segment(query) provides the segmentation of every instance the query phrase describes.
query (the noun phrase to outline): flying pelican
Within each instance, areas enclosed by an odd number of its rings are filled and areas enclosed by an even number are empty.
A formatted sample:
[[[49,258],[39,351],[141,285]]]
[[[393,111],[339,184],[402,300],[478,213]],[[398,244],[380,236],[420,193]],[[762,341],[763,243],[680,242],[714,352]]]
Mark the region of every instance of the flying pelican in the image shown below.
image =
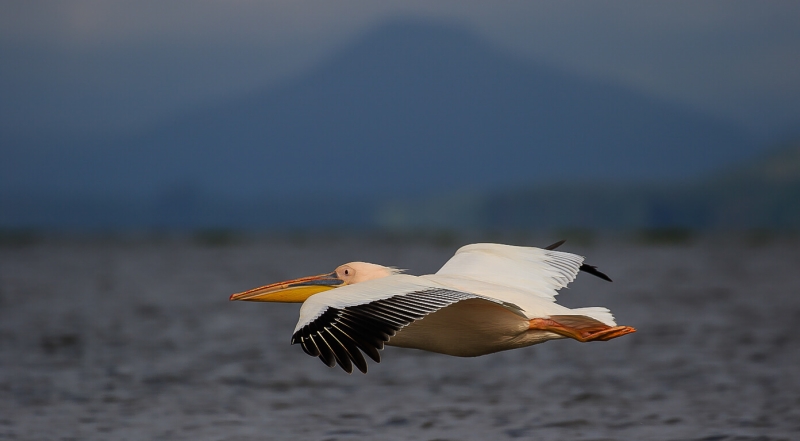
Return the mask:
[[[528,346],[554,339],[571,338],[583,342],[609,340],[636,331],[630,326],[617,326],[610,311],[604,307],[568,308],[555,303],[556,291],[568,285],[581,270],[611,281],[593,266],[583,264],[583,256],[554,250],[562,241],[543,249],[486,243],[464,245],[436,274],[419,276],[408,275],[395,268],[362,262],[352,262],[340,266],[330,273],[276,283],[231,295],[230,300],[304,303],[290,343],[300,345],[308,355],[319,357],[329,368],[338,364],[350,374],[354,365],[363,373],[367,373],[367,364],[362,352],[378,363],[383,344],[424,350],[456,356],[471,357]]]

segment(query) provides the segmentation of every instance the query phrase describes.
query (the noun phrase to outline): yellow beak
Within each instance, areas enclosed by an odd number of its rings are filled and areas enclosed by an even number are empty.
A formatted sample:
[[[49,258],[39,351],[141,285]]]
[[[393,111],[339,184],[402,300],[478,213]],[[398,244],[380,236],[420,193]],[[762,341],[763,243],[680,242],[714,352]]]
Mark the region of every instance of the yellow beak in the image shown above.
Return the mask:
[[[230,295],[229,300],[257,301],[268,302],[290,302],[292,303],[303,302],[312,295],[344,285],[344,281],[337,277],[336,272],[332,273],[307,277],[281,282],[260,287],[243,292]]]

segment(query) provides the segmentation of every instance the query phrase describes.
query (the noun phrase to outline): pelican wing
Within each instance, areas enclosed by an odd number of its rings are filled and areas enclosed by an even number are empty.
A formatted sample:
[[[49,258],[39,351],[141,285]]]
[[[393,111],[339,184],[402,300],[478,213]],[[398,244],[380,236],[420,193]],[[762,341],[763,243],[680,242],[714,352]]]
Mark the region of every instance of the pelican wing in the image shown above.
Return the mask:
[[[397,275],[363,282],[311,296],[301,307],[300,318],[292,338],[292,344],[299,344],[307,354],[318,357],[331,368],[337,363],[348,373],[352,372],[353,363],[362,372],[366,373],[367,367],[362,351],[376,362],[380,362],[379,350],[383,349],[385,343],[402,328],[438,310],[463,300],[478,298],[500,304],[523,316],[522,310],[515,305],[476,294],[449,289],[410,275]]]
[[[459,249],[455,254],[435,275],[453,279],[475,280],[486,283],[508,287],[554,301],[557,290],[565,287],[574,280],[585,258],[574,254],[532,247],[523,247],[497,244],[479,243],[465,246]]]

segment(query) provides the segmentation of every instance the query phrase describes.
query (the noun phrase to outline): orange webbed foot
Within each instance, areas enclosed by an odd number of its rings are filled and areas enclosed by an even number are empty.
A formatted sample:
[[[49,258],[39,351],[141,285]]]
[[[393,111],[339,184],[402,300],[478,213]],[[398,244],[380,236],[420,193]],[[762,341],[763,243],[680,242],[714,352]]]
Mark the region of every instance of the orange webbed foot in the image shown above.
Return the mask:
[[[611,327],[597,320],[587,316],[575,315],[556,315],[547,319],[541,318],[530,319],[529,329],[548,331],[583,342],[596,341],[606,341],[631,333],[636,332],[635,328],[628,326],[617,326]]]

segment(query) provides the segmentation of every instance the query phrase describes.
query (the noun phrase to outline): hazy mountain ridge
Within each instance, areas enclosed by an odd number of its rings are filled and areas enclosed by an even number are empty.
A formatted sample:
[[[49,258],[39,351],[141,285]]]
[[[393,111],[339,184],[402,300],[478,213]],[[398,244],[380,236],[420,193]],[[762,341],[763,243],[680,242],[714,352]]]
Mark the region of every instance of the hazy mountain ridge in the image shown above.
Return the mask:
[[[0,166],[0,225],[104,225],[110,228],[161,226],[193,228],[207,226],[266,228],[286,226],[389,225],[385,201],[400,200],[424,201],[437,194],[464,194],[458,209],[473,212],[474,194],[491,194],[495,204],[508,196],[507,188],[545,188],[548,182],[574,182],[577,194],[592,190],[577,183],[612,182],[619,186],[642,182],[681,182],[752,157],[757,150],[739,128],[615,85],[579,77],[506,56],[464,29],[431,23],[393,21],[369,31],[321,65],[286,84],[173,119],[147,132],[91,141],[80,137],[39,136],[28,150],[24,136],[4,133],[4,142],[15,143],[8,162]],[[490,217],[466,222],[484,226],[497,222]]]

